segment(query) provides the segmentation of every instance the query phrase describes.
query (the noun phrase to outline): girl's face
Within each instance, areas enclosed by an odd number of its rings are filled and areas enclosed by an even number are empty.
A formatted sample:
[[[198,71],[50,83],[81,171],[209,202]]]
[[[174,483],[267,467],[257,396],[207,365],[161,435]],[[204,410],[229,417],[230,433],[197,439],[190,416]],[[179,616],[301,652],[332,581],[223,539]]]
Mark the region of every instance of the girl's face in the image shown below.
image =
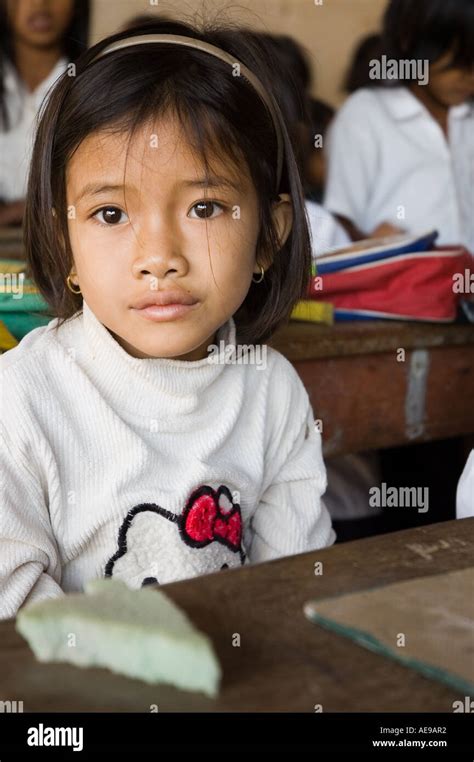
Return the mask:
[[[463,103],[474,96],[474,68],[470,70],[461,68],[449,67],[449,61],[451,58],[451,54],[447,54],[431,65],[429,73],[429,82],[427,87],[431,95],[439,102],[446,107],[456,106]]]
[[[127,157],[128,134],[94,133],[82,142],[68,164],[66,175],[69,236],[74,259],[75,283],[79,284],[87,304],[125,350],[135,357],[158,357],[192,360],[204,358],[218,328],[236,312],[248,293],[253,273],[261,272],[255,258],[259,228],[259,207],[256,192],[248,175],[243,169],[238,176],[232,164],[216,162],[210,184],[206,185],[203,165],[190,148],[177,123],[170,117],[141,128],[130,143]],[[185,306],[139,310],[143,301],[158,299],[166,293],[172,301],[184,297],[190,303]]]
[[[47,47],[58,43],[71,22],[74,9],[74,0],[7,0],[7,12],[10,26],[15,37],[22,42],[32,47]]]

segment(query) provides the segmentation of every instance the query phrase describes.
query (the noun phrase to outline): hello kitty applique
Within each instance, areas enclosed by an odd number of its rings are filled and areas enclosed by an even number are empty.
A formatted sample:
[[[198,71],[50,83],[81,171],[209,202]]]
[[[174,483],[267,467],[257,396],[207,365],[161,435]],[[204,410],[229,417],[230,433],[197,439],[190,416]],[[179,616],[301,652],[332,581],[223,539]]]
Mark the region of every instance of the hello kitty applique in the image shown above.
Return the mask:
[[[105,568],[105,576],[121,578],[131,587],[139,588],[147,584],[156,583],[163,584],[244,564],[246,557],[242,543],[242,521],[240,505],[235,502],[228,487],[221,484],[217,490],[206,484],[193,491],[181,513],[173,513],[158,505],[151,503],[140,504],[129,511],[119,530],[118,537],[118,550],[108,561]]]

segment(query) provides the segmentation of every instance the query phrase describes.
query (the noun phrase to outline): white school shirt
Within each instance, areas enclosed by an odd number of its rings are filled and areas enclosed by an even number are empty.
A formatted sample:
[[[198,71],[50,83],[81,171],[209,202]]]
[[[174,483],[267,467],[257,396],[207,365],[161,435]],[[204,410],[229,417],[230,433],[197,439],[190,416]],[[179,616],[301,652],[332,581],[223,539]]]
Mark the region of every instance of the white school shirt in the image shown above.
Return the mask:
[[[463,244],[474,254],[474,106],[470,102],[449,109],[449,145],[439,125],[420,101],[406,87],[386,88],[362,88],[348,98],[332,122],[327,139],[328,173],[324,205],[334,213],[347,217],[368,235],[382,222],[389,222],[415,234],[437,229],[440,233],[437,244]]]
[[[461,518],[474,517],[474,448],[470,454],[458,484],[456,499],[456,518]]]
[[[28,173],[35,133],[35,120],[41,105],[49,90],[53,86],[57,79],[65,70],[68,64],[67,58],[62,57],[58,61],[46,79],[41,82],[33,92],[29,92],[19,76],[16,70],[8,60],[5,61],[4,85],[6,104],[10,121],[8,133],[0,130],[0,199],[8,202],[25,198],[26,194]]]
[[[344,246],[350,244],[351,240],[343,227],[333,215],[329,211],[319,204],[310,200],[306,200],[305,205],[308,217],[309,226],[312,250],[312,258],[315,262],[322,254],[335,247]]]
[[[218,330],[219,362],[174,360],[163,358],[134,358],[125,351],[84,302],[84,309],[54,332],[56,320],[27,334],[17,346],[0,356],[0,619],[14,616],[23,603],[83,590],[87,580],[105,576],[118,577],[135,589],[152,582],[164,583],[331,545],[335,538],[328,512],[321,499],[327,484],[320,437],[306,390],[291,363],[269,346],[265,353],[236,354],[236,327],[233,317]]]

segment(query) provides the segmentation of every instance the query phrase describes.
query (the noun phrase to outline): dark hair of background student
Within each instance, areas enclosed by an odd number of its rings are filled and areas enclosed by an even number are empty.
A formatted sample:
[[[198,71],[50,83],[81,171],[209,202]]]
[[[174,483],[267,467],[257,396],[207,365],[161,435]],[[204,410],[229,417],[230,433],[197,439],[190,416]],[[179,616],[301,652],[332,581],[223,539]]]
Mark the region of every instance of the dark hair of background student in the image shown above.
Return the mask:
[[[381,37],[379,33],[366,36],[360,40],[352,56],[343,81],[343,92],[350,94],[361,88],[371,86],[380,84],[369,77],[370,66],[370,62],[374,59],[379,59],[381,54]]]
[[[309,90],[311,83],[311,72],[304,49],[297,42],[287,35],[277,35],[266,33],[255,32],[249,29],[243,29],[241,34],[244,34],[257,45],[262,45],[262,52],[267,58],[267,64],[273,73],[272,83],[275,95],[285,117],[293,147],[301,175],[303,176],[307,150],[307,129],[310,122],[309,109]]]
[[[390,0],[384,16],[381,46],[384,54],[395,60],[428,60],[430,65],[446,57],[446,68],[471,69],[474,65],[474,0],[397,0]]]

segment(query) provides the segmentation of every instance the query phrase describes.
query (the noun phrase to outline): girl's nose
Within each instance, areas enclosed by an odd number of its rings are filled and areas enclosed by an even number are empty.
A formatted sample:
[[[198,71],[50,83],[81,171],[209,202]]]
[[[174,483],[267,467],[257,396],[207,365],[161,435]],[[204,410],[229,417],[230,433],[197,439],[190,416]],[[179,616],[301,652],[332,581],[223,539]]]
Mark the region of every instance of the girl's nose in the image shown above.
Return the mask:
[[[186,259],[183,255],[178,236],[167,233],[158,235],[149,234],[141,236],[137,241],[136,252],[132,267],[134,277],[139,278],[149,275],[160,280],[170,274],[183,275],[187,272],[188,267]]]
[[[158,279],[162,279],[171,274],[184,275],[187,269],[186,263],[182,257],[176,257],[170,258],[159,255],[151,255],[134,262],[133,267],[133,273],[136,278],[148,275]]]

